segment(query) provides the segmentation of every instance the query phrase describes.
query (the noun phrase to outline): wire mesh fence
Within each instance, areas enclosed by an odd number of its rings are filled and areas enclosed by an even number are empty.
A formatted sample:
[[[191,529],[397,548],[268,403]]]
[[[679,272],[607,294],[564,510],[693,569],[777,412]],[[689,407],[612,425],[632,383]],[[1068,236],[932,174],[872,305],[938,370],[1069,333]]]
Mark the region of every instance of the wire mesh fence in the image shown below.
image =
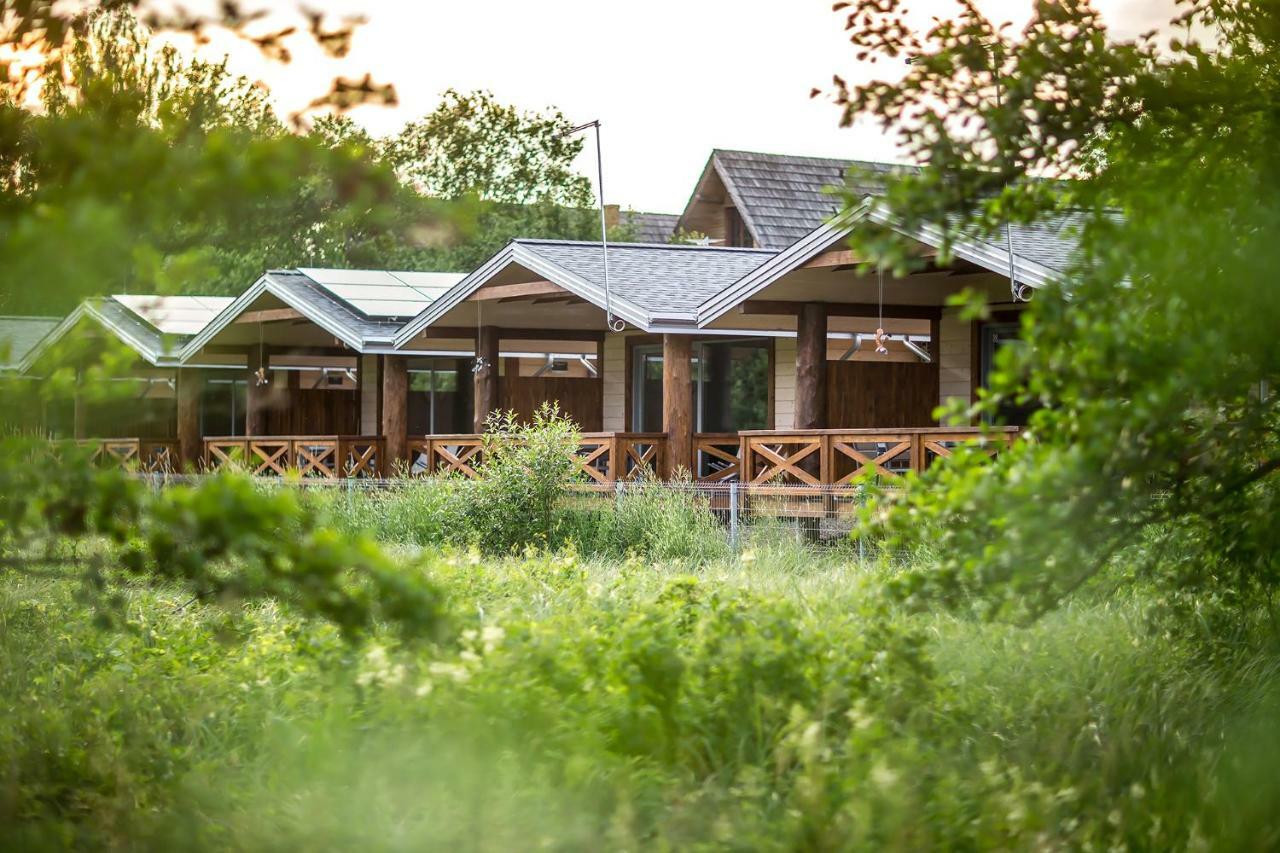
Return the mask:
[[[715,517],[733,546],[741,545],[748,534],[764,531],[786,532],[813,544],[846,543],[870,494],[861,486],[799,485],[759,485],[730,482],[710,483],[637,480],[605,484],[577,483],[564,487],[563,506],[586,512],[617,512],[629,498],[679,496],[692,506]],[[254,480],[263,488],[299,488],[346,496],[349,502],[375,494],[404,490],[442,488],[467,489],[475,486],[475,481],[459,478],[355,478],[338,480],[320,477],[261,477]],[[156,488],[197,483],[208,475],[177,474],[156,472],[136,474]]]

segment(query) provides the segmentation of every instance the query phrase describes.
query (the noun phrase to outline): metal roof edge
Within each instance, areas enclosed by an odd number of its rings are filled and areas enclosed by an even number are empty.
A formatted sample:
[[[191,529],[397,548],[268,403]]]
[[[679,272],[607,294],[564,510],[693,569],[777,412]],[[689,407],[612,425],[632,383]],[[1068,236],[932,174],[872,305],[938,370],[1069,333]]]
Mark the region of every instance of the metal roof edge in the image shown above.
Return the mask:
[[[262,275],[238,297],[217,315],[196,335],[183,348],[180,359],[184,363],[208,343],[211,338],[224,329],[265,291],[267,277],[272,270]]]
[[[854,223],[868,214],[873,205],[872,196],[866,196],[856,209],[838,215],[744,276],[704,301],[697,309],[698,325],[702,328],[722,316],[735,306],[798,267],[820,252],[834,240],[840,239],[851,231]]]
[[[394,345],[397,349],[402,347],[468,296],[506,265],[513,261],[515,250],[515,241],[511,241],[479,267],[456,284],[435,300],[424,310],[401,326],[392,339]]]
[[[86,302],[82,302],[53,328],[44,335],[13,368],[20,372],[27,372],[52,344],[64,336],[82,319],[87,315]]]
[[[591,302],[599,309],[606,310],[604,289],[569,271],[552,261],[523,246],[516,246],[515,253],[517,262],[533,271],[546,276],[548,280]],[[609,309],[618,316],[643,330],[647,330],[651,317],[647,310],[631,301],[611,294],[609,298]]]

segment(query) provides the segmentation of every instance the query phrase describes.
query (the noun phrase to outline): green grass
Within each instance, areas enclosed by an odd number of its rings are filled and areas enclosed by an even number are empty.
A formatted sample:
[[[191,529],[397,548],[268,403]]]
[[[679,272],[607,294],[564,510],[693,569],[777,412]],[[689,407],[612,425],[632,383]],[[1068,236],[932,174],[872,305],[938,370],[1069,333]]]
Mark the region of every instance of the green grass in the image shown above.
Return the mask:
[[[877,594],[880,571],[776,537],[747,544],[743,555],[688,562],[542,556],[496,560],[425,550],[422,568],[449,590],[455,641],[439,647],[398,645],[388,634],[351,647],[326,623],[297,618],[283,606],[189,606],[177,592],[139,586],[128,590],[129,631],[114,634],[95,627],[70,582],[7,579],[0,592],[0,849],[105,848],[158,849],[681,849],[1082,848],[1265,848],[1277,844],[1276,652],[1269,647],[1206,651],[1207,642],[1149,614],[1156,596],[1143,590],[1081,600],[1028,628],[979,623],[960,616],[898,613]]]

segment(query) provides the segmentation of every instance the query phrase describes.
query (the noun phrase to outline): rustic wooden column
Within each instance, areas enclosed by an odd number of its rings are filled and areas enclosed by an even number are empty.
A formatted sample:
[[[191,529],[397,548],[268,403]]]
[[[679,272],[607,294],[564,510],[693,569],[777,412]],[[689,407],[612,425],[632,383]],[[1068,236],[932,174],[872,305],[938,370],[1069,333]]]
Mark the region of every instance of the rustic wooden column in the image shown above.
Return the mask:
[[[86,405],[82,391],[84,379],[82,371],[77,371],[76,378],[76,384],[73,399],[73,414],[72,437],[77,440],[85,439],[86,435]]]
[[[264,436],[267,432],[267,398],[269,386],[259,384],[258,371],[261,367],[264,371],[269,368],[269,355],[262,347],[253,347],[248,351],[246,360],[247,376],[245,434],[250,437]]]
[[[825,429],[828,425],[827,410],[827,310],[825,305],[820,303],[805,303],[798,314],[795,401],[795,429],[800,430]]]
[[[384,441],[384,475],[393,475],[408,459],[408,382],[407,359],[403,356],[387,355],[382,360],[382,381],[383,397],[381,421],[381,435]]]
[[[692,379],[691,373],[692,339],[689,335],[665,334],[663,338],[663,429],[667,436],[667,449],[664,475],[670,479],[678,468],[692,469],[693,421]]]
[[[200,400],[203,387],[203,374],[198,368],[176,370],[176,433],[179,447],[178,462],[182,468],[194,470],[202,460],[203,454],[202,438],[200,426]]]
[[[500,407],[499,386],[500,333],[496,327],[484,326],[480,331],[477,342],[476,355],[485,361],[484,369],[474,374],[475,384],[473,429],[477,433],[483,432],[485,422],[489,414]]]

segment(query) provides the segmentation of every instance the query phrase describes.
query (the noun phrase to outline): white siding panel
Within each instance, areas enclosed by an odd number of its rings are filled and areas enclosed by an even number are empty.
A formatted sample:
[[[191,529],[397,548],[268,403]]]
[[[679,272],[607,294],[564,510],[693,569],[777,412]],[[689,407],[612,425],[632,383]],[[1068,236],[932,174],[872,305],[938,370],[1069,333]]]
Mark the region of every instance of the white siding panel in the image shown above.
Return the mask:
[[[603,349],[604,357],[603,384],[603,414],[602,423],[604,431],[614,432],[626,431],[625,415],[626,375],[626,342],[624,334],[610,333],[606,335]]]
[[[775,343],[774,427],[779,430],[789,430],[794,428],[795,416],[796,362],[797,344],[795,338],[776,338]]]
[[[972,322],[961,320],[957,315],[959,310],[949,308],[944,311],[939,328],[939,368],[940,404],[945,405],[953,398],[962,399],[967,405],[971,398],[973,383],[971,359],[972,355]]]

